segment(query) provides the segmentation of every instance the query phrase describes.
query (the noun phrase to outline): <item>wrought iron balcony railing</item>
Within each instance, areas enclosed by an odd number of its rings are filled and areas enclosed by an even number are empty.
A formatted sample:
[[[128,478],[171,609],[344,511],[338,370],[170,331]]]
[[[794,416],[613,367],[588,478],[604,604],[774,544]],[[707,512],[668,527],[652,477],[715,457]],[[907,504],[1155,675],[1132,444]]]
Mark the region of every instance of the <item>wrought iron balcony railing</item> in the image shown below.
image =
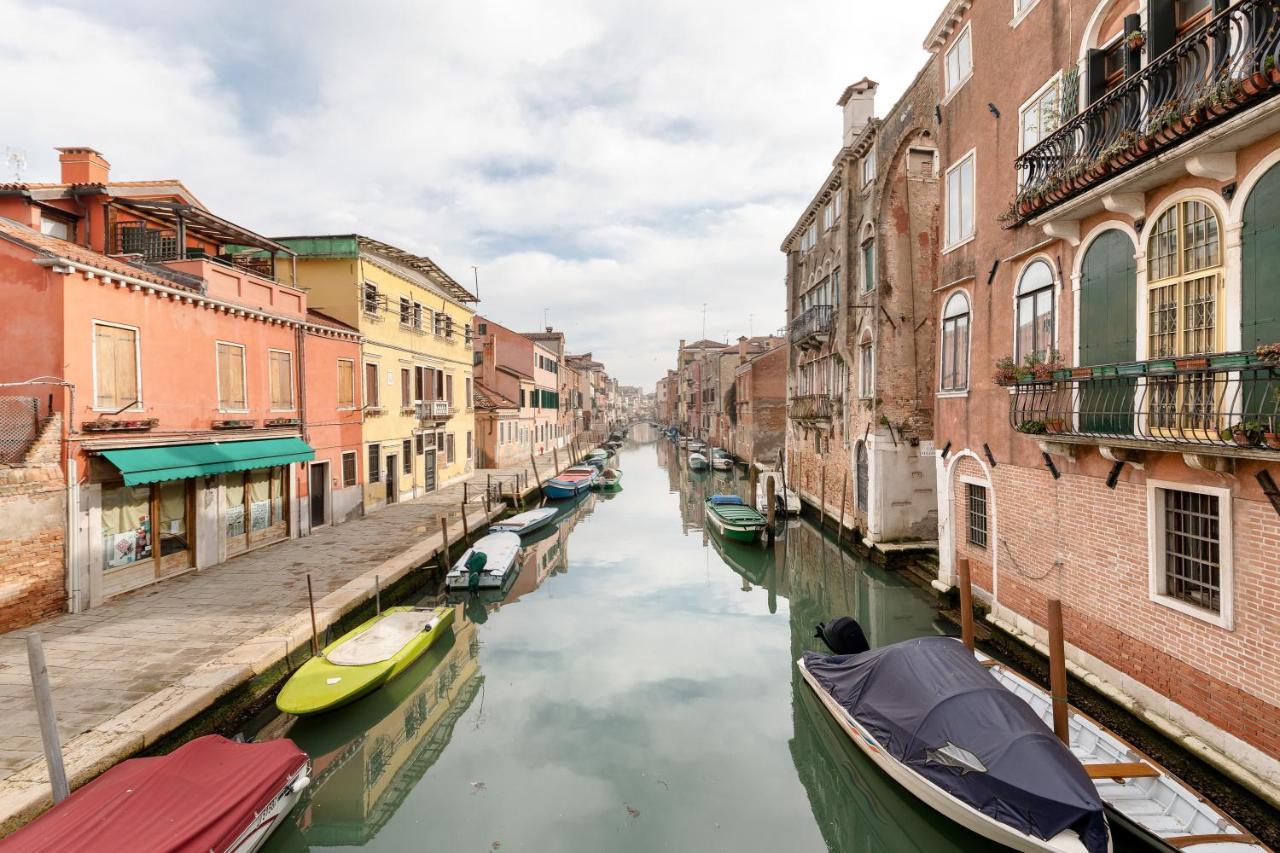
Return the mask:
[[[790,331],[791,343],[803,346],[810,343],[820,343],[827,340],[832,330],[833,318],[833,308],[829,305],[817,305],[811,307],[803,312],[791,322]]]
[[[1280,362],[1261,361],[1252,353],[1224,353],[1174,359],[1161,359],[1055,371],[1053,379],[1022,381],[1012,387],[1010,421],[1017,431],[1047,438],[1136,447],[1170,445],[1169,450],[1249,451],[1248,455],[1275,452],[1280,456]]]
[[[1006,219],[1021,222],[1180,142],[1280,91],[1280,5],[1273,0],[1239,0],[1152,60],[1145,67],[1066,122],[1016,160],[1020,190]]]
[[[836,415],[838,407],[838,400],[827,394],[811,394],[791,398],[789,408],[789,414],[792,419],[807,421],[829,421]]]

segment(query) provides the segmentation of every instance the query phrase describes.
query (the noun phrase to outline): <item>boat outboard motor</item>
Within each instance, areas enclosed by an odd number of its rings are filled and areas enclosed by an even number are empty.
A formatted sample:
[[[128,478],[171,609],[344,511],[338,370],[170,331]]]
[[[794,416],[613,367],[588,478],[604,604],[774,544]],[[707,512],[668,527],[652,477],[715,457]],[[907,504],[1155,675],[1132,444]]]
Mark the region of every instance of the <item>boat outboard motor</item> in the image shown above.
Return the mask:
[[[842,616],[816,626],[815,637],[820,638],[834,654],[841,655],[862,653],[870,650],[869,644],[859,623],[851,617]]]
[[[478,591],[481,576],[485,569],[487,562],[487,556],[484,552],[474,551],[464,565],[468,572],[468,587],[469,591],[474,592]]]

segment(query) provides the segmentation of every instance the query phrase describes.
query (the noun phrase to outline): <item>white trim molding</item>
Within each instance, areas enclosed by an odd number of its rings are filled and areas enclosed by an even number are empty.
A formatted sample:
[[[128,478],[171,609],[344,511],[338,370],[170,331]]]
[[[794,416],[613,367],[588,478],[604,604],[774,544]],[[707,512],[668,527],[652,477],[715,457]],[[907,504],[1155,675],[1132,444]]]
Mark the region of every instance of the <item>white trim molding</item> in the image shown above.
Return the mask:
[[[1148,550],[1148,589],[1150,601],[1229,631],[1233,630],[1233,522],[1231,489],[1190,483],[1147,479]],[[1164,559],[1164,491],[1192,492],[1216,497],[1218,501],[1219,591],[1220,609],[1217,613],[1165,594],[1166,577]]]

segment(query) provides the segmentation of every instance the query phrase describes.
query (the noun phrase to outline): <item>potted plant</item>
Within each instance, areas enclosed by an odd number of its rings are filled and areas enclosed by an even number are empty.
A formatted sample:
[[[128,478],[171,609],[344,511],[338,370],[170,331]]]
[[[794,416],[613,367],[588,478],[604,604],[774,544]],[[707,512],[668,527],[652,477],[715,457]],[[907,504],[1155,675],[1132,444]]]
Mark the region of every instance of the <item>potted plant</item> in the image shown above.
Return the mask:
[[[1125,45],[1132,51],[1142,51],[1146,43],[1146,34],[1140,29],[1135,29],[1127,33],[1125,37]]]
[[[1018,431],[1026,434],[1037,435],[1042,435],[1047,433],[1047,426],[1044,422],[1039,420],[1030,419],[1021,422],[1016,427]]]
[[[1032,353],[1025,357],[1023,366],[1029,375],[1029,378],[1035,381],[1048,381],[1054,378],[1054,372],[1064,367],[1063,360],[1060,353],[1055,350],[1049,350],[1044,356],[1039,353]]]
[[[1267,430],[1264,434],[1264,440],[1267,447],[1274,450],[1280,450],[1280,432],[1276,432],[1276,423],[1273,421],[1268,424]]]
[[[1266,364],[1280,364],[1280,343],[1273,343],[1258,346],[1255,350],[1254,354],[1257,361]]]
[[[1250,420],[1239,422],[1220,432],[1221,438],[1225,441],[1233,441],[1237,446],[1248,447],[1256,446],[1262,442],[1265,432],[1260,422]]]
[[[995,371],[993,380],[996,385],[1003,386],[1010,386],[1016,383],[1019,379],[1021,375],[1021,370],[1014,360],[1007,356],[998,360],[995,365]]]
[[[1275,85],[1280,84],[1280,69],[1277,68],[1276,60],[1274,55],[1268,55],[1264,61],[1264,71],[1271,85]]]
[[[1209,368],[1209,359],[1205,356],[1187,356],[1174,359],[1177,370],[1201,370]]]
[[[1046,421],[1046,431],[1049,433],[1060,433],[1064,431],[1064,420],[1060,418],[1052,418]]]

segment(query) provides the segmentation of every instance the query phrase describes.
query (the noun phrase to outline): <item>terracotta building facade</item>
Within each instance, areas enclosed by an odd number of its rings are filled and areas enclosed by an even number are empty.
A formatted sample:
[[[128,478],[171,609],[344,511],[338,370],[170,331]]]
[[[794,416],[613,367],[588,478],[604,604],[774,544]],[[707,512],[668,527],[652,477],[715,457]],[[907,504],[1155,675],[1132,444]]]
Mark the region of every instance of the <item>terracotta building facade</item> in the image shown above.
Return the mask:
[[[933,309],[938,330],[935,421],[942,586],[953,583],[956,558],[967,558],[991,621],[1029,642],[1044,641],[1048,599],[1062,600],[1070,664],[1165,731],[1198,738],[1208,759],[1233,768],[1275,802],[1280,787],[1280,526],[1278,413],[1280,296],[1272,278],[1280,258],[1280,78],[1273,73],[1278,15],[1273,4],[1116,0],[1006,4],[952,0],[927,37],[940,97],[938,136],[942,167],[941,253]]]

